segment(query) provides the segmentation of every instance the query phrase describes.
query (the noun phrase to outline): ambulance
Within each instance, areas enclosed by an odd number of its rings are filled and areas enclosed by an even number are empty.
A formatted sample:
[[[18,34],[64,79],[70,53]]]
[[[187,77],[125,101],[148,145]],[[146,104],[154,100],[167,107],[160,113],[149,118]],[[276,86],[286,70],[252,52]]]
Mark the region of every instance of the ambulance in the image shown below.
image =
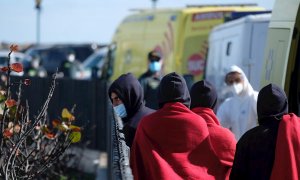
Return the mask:
[[[252,4],[247,4],[243,5],[208,5],[196,7],[189,7],[182,9],[140,10],[125,18],[118,27],[112,40],[113,48],[110,52],[111,56],[108,67],[110,68],[108,71],[112,81],[124,73],[131,72],[137,77],[147,70],[147,55],[152,49],[157,51],[162,55],[163,63],[162,74],[164,74],[175,71],[184,76],[191,84],[193,81],[203,79],[204,75],[206,60],[208,49],[208,36],[214,26],[236,18],[250,14],[263,13],[265,9]]]
[[[265,51],[263,68],[261,78],[261,87],[262,87],[270,83],[274,83],[282,87],[285,91],[288,96],[289,100],[289,111],[294,113],[300,116],[300,108],[299,104],[300,96],[300,50],[299,41],[300,33],[299,35],[300,25],[300,13],[299,8],[300,0],[276,0],[273,10],[268,32],[267,43]]]

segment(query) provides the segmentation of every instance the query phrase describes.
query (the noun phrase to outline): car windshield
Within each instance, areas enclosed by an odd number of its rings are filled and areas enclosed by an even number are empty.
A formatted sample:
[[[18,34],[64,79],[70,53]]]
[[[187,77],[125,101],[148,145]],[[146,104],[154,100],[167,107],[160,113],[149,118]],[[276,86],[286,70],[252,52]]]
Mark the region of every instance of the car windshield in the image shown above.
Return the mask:
[[[83,67],[86,68],[91,68],[97,66],[99,63],[100,62],[103,60],[105,54],[100,53],[102,54],[96,53],[98,54],[94,54],[90,56],[89,56],[83,64]]]
[[[0,65],[5,65],[5,63],[7,63],[8,58],[6,57],[0,57]]]

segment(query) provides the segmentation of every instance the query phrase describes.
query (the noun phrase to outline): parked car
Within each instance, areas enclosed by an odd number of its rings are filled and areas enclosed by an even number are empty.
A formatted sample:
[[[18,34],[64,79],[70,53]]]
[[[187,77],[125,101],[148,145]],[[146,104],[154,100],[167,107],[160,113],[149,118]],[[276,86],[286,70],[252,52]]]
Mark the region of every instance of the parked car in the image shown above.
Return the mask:
[[[18,52],[13,52],[10,57],[10,61],[11,65],[13,63],[19,63],[24,64],[24,60],[25,54]],[[6,50],[1,50],[0,53],[0,67],[7,66],[8,59],[8,55],[10,51]],[[12,72],[12,75],[23,75],[24,73],[25,72],[18,73]]]
[[[102,74],[102,69],[104,65],[105,61],[105,59],[107,56],[108,51],[108,47],[103,47],[91,55],[80,65],[79,70],[73,73],[73,78],[78,79],[83,79],[100,78]]]
[[[74,54],[75,56],[76,61],[80,62],[80,63],[84,61],[90,54],[94,53],[95,49],[96,48],[92,45],[88,44],[76,45],[68,44],[64,44],[66,45],[57,45],[39,46],[33,47],[29,49],[25,52],[26,56],[26,62],[27,62],[31,62],[33,58],[38,58],[40,61],[40,65],[46,70],[48,74],[52,74],[56,72],[57,68],[58,68],[59,72],[62,68],[62,66],[67,59],[70,54]],[[31,64],[29,63],[28,63],[26,67],[26,68],[30,68]]]

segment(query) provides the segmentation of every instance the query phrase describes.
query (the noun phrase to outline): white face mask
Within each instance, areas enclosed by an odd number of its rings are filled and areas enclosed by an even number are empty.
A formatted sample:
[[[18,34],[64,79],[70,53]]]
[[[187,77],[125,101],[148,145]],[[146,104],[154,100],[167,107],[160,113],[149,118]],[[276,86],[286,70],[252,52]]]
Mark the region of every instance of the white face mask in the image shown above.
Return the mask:
[[[234,83],[234,84],[230,86],[231,91],[236,95],[239,95],[243,90],[243,84],[241,83]]]

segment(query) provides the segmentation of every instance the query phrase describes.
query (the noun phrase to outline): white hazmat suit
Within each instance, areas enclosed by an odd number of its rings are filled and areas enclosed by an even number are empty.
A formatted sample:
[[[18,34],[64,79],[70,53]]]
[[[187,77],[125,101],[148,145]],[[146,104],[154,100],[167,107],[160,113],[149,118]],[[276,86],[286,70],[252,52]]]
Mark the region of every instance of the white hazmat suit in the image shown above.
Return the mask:
[[[241,74],[243,79],[242,89],[241,93],[237,94],[232,97],[227,98],[220,106],[217,111],[217,117],[219,118],[220,122],[223,127],[228,128],[234,133],[237,140],[247,131],[252,128],[258,125],[257,120],[257,100],[258,92],[254,90],[248,80],[243,71],[239,67],[234,65],[230,67],[229,71],[227,73],[233,72],[237,72]]]

